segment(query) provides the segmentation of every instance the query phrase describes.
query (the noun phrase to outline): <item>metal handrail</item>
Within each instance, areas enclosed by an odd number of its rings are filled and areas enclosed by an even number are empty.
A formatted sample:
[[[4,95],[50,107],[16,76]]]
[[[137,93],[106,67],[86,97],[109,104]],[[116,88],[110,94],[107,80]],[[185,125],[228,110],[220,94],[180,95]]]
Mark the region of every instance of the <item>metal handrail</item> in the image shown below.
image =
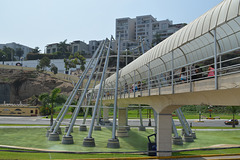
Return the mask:
[[[172,86],[172,79],[171,81],[172,76],[174,77],[173,80],[173,85],[175,85],[185,83],[193,83],[191,82],[207,79],[215,77],[208,77],[208,69],[207,71],[208,66],[214,65],[214,63],[209,63],[206,65],[201,65],[197,68],[194,68],[193,68],[195,72],[196,72],[197,69],[199,70],[203,70],[199,73],[197,73],[192,72],[192,65],[194,64],[190,63],[192,64],[186,64],[177,68],[173,69],[173,75],[171,73],[171,70],[166,71],[161,73],[157,75],[150,76],[149,78],[150,79],[146,78],[140,80],[136,80],[136,82],[134,83],[130,83],[124,84],[127,86],[119,86],[118,90],[119,96],[119,98],[128,98],[130,97],[130,93],[140,93],[141,97],[143,91],[147,91],[149,88],[150,90],[158,88],[159,90],[159,95],[160,93],[160,89],[164,87],[171,86]],[[240,56],[237,55],[238,53],[237,54],[236,52],[237,57],[226,59],[222,61],[217,61],[217,66],[221,66],[217,69],[217,75],[215,76],[219,77],[231,74],[239,73],[240,71],[240,64],[234,61],[240,60]],[[183,67],[187,68],[184,72],[186,76],[186,81],[182,82],[180,79],[180,69]],[[109,94],[104,97],[111,100],[110,95],[113,95],[113,91],[114,87],[110,87],[112,88],[107,88]],[[212,58],[206,58],[201,61],[199,61],[196,64],[206,63],[206,60],[209,60],[214,57],[210,57]],[[223,56],[230,52],[225,52],[225,54],[221,53],[220,56]],[[233,62],[233,64],[228,64],[230,65],[226,66],[229,62]],[[136,85],[139,88],[135,88]],[[138,84],[140,81],[140,85]]]

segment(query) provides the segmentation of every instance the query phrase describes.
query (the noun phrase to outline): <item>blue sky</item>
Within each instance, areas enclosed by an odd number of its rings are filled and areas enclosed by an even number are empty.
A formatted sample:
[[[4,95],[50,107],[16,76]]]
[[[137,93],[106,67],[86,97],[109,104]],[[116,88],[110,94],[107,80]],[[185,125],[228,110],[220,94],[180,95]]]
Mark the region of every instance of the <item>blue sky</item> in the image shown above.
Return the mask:
[[[15,42],[34,48],[38,46],[43,52],[44,48],[47,44],[60,42],[67,39],[67,43],[76,40],[81,40],[87,43],[90,40],[100,40],[113,35],[115,36],[115,19],[118,18],[128,17],[133,18],[137,16],[150,14],[158,20],[163,20],[168,19],[173,21],[173,23],[189,23],[203,14],[221,2],[223,0],[117,0],[39,0],[0,0],[0,20],[1,24],[0,33],[0,44]]]

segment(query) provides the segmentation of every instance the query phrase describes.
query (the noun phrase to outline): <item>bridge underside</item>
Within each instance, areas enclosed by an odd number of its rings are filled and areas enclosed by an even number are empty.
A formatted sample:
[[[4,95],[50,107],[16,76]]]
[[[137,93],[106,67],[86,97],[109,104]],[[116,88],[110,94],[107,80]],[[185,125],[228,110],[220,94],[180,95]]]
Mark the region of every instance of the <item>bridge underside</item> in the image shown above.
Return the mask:
[[[174,86],[174,90],[170,87],[162,88],[161,93],[163,93],[159,95],[159,91],[155,89],[150,92],[151,96],[147,96],[147,93],[142,92],[142,97],[135,93],[135,98],[133,97],[133,93],[131,93],[130,98],[118,98],[118,107],[126,107],[131,104],[141,104],[150,105],[157,113],[157,142],[158,150],[161,156],[167,156],[171,155],[172,147],[172,112],[178,108],[184,105],[203,105],[226,106],[240,106],[240,97],[239,99],[240,91],[240,74],[235,74],[233,75],[223,76],[218,79],[219,83],[219,89],[217,90],[214,89],[214,79],[208,79],[194,82],[190,85],[189,83],[185,83]],[[102,102],[106,105],[113,103],[113,100],[105,100]],[[171,94],[170,91],[174,91],[175,94]],[[189,92],[191,86],[192,92]],[[165,93],[169,92],[169,94]]]

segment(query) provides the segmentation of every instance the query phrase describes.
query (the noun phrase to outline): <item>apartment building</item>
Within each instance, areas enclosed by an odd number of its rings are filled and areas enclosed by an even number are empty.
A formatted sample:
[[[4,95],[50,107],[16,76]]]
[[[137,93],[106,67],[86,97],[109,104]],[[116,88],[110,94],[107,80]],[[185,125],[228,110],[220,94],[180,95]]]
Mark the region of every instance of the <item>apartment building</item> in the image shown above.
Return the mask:
[[[102,41],[92,40],[90,41],[89,42],[89,46],[88,44],[89,50],[89,52],[92,56],[94,53],[97,49],[101,42]]]
[[[153,35],[152,34],[153,28],[152,30],[153,26],[153,23],[158,21],[154,18],[154,17],[150,15],[145,15],[147,16],[137,16],[136,19],[136,36],[137,38],[140,37],[146,41],[151,44],[152,42]]]
[[[70,43],[68,47],[69,51],[73,54],[76,52],[80,52],[81,53],[83,52],[87,54],[88,52],[89,54],[89,48],[88,46],[85,42],[78,40],[71,42]],[[45,52],[49,54],[49,53],[53,53],[58,51],[59,50],[58,45],[60,43],[51,43],[53,44],[49,44],[45,47],[45,49],[46,47]]]
[[[15,51],[19,48],[22,49],[24,54],[23,53],[22,57],[25,58],[27,54],[33,50],[34,49],[27,46],[15,43],[16,42],[11,42],[13,43],[0,44],[0,49],[3,49],[4,47],[4,46],[14,49]],[[16,60],[17,59],[20,57],[15,56]]]
[[[87,44],[85,42],[78,40],[79,41],[74,41],[70,43],[71,53],[74,54],[75,52],[79,52],[82,53],[82,52],[87,54],[89,52],[89,48]]]
[[[122,42],[121,43],[121,50],[131,50],[138,47],[141,39],[144,41],[143,46],[144,44],[144,49],[145,51],[149,50],[152,46],[156,45],[154,42],[155,36],[160,33],[161,39],[164,39],[174,33],[181,28],[186,25],[185,23],[177,24],[173,24],[173,22],[167,19],[168,20],[163,20],[159,21],[151,15],[144,15],[142,16],[136,16],[138,17],[132,19],[128,17],[126,18],[120,18],[116,19],[116,36],[115,34],[116,39],[118,38],[120,33]],[[133,51],[134,53],[139,52],[137,51]]]
[[[116,19],[116,39],[118,39],[120,33],[120,35],[122,40],[134,40],[136,39],[135,30],[135,25],[136,21],[135,19],[125,18],[119,18],[121,19]]]
[[[58,48],[58,43],[51,43],[53,44],[48,44],[46,47],[46,53],[49,53],[47,54],[52,53],[53,53],[57,52]]]

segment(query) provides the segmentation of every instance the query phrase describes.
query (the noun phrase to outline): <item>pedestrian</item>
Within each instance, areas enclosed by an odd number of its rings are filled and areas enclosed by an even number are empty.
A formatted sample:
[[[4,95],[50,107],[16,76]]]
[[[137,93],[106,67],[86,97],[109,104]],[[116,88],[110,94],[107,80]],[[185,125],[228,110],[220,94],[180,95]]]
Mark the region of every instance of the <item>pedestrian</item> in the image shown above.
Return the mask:
[[[180,80],[183,82],[186,81],[186,75],[185,68],[184,66],[181,70],[180,76]]]
[[[208,77],[212,77],[215,76],[215,70],[213,65],[209,65],[208,70]]]

